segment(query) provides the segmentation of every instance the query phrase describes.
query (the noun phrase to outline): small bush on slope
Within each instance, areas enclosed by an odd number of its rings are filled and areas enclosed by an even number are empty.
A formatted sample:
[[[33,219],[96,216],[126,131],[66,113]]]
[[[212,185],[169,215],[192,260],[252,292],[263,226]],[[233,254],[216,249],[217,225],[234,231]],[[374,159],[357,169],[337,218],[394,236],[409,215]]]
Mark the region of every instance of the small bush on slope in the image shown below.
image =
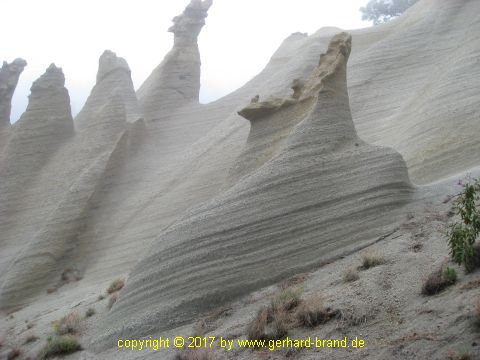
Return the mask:
[[[476,263],[475,258],[477,254],[474,244],[480,232],[480,213],[477,206],[480,196],[478,192],[480,188],[479,180],[475,180],[474,184],[470,183],[465,184],[463,192],[458,196],[454,203],[454,208],[461,219],[461,222],[457,222],[450,225],[447,234],[450,251],[453,260],[460,265],[464,264],[466,272],[471,272],[475,267]]]
[[[364,254],[362,257],[362,264],[361,269],[365,270],[381,265],[385,263],[385,259],[381,256],[377,254],[371,253],[367,253],[369,254]]]
[[[59,335],[71,334],[75,334],[79,332],[81,324],[81,320],[80,316],[76,313],[72,312],[54,323],[54,328],[55,332]]]
[[[324,307],[322,299],[318,295],[302,302],[298,308],[296,313],[296,317],[299,325],[312,328],[316,326],[327,322],[338,314],[338,311],[333,311],[330,309]]]
[[[124,287],[125,281],[124,283],[124,279],[115,279],[110,285],[107,290],[108,294],[111,294],[120,290]]]
[[[63,335],[49,340],[45,346],[38,355],[38,359],[41,360],[60,355],[64,355],[72,353],[81,350],[81,346],[78,341],[74,336],[70,335]]]
[[[422,294],[430,296],[439,293],[447,287],[452,285],[457,281],[457,276],[455,270],[451,268],[442,266],[442,267],[428,276],[428,277],[424,282],[422,288]]]

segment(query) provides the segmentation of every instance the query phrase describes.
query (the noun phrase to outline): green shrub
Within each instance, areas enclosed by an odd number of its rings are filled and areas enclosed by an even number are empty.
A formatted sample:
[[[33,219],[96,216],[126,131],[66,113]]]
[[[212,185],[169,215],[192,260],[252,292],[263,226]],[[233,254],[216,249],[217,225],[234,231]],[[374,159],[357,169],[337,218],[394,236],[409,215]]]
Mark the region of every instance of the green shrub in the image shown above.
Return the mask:
[[[465,183],[463,192],[458,196],[454,203],[454,208],[461,219],[460,223],[455,223],[450,225],[447,234],[450,251],[453,260],[459,265],[463,264],[467,272],[471,272],[475,266],[475,257],[476,253],[474,245],[477,237],[480,232],[480,214],[477,205],[480,196],[477,191],[480,190],[480,184],[478,180],[473,183]]]
[[[428,276],[424,282],[422,288],[422,294],[427,295],[433,295],[439,293],[447,287],[452,285],[456,283],[457,279],[457,275],[455,270],[451,268],[442,266],[442,267]]]
[[[447,266],[445,269],[445,277],[448,282],[452,284],[457,282],[457,275],[455,269],[451,268]]]
[[[45,346],[38,355],[38,359],[47,359],[59,355],[63,355],[72,353],[81,350],[81,346],[78,341],[74,336],[70,335],[63,335],[49,340]]]

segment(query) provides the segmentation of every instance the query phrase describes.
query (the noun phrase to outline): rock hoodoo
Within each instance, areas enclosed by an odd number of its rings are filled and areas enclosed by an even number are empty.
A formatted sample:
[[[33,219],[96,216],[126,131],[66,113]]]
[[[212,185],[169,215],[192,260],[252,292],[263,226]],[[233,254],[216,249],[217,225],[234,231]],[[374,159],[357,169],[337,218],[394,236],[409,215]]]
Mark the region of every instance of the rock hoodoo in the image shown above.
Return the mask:
[[[298,98],[275,99],[251,104],[247,107],[252,126],[246,150],[252,152],[251,158],[262,157],[262,167],[255,163],[240,164],[242,174],[229,189],[191,210],[159,236],[148,255],[134,268],[120,299],[104,323],[104,335],[100,342],[110,343],[112,339],[123,336],[142,336],[176,327],[225,302],[299,272],[306,271],[347,252],[361,248],[381,234],[393,215],[411,196],[412,190],[405,164],[400,155],[392,150],[370,146],[357,138],[350,112],[346,80],[346,66],[351,46],[351,36],[343,32],[333,38],[327,52],[304,85]],[[253,126],[257,122],[264,125],[260,132]],[[386,209],[392,210],[384,217]],[[243,153],[237,161],[242,162]]]
[[[160,111],[167,112],[191,102],[198,103],[200,87],[200,69],[201,63],[197,40],[199,33],[204,25],[208,10],[212,4],[212,0],[192,0],[181,15],[173,19],[174,25],[168,30],[174,34],[174,45],[163,61],[152,73],[136,93],[147,120],[153,120]]]
[[[2,67],[0,70],[0,128],[10,124],[11,101],[21,73],[23,72],[24,68],[27,64],[25,60],[18,58],[11,63],[4,62]]]
[[[134,123],[140,117],[139,112],[138,104],[131,76],[131,72],[126,60],[118,56],[112,51],[107,50],[100,56],[96,84],[92,90],[84,106],[75,119],[75,124],[78,129],[83,131],[87,128],[97,128],[102,125],[98,120],[99,114],[105,106],[117,96],[125,108],[127,121]],[[111,119],[112,123],[110,126],[123,128],[124,124],[123,121],[114,121],[117,119]],[[112,129],[112,133],[116,132]]]

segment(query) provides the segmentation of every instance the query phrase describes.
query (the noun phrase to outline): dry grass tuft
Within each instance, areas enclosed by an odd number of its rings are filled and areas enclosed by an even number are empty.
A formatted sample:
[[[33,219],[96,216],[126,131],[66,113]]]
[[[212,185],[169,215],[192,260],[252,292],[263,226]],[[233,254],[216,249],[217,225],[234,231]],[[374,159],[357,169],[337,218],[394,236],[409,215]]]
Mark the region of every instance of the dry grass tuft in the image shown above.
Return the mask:
[[[424,281],[422,287],[422,294],[429,296],[434,295],[440,292],[449,286],[454,285],[457,279],[455,270],[448,267],[442,265],[439,269],[429,275]]]
[[[300,297],[301,291],[298,289],[287,288],[282,291],[278,295],[274,297],[271,304],[271,308],[274,312],[277,311],[289,311],[297,307],[300,303]]]
[[[358,280],[359,280],[359,274],[357,270],[353,268],[349,268],[351,269],[346,270],[343,276],[343,280],[345,283],[354,282]]]
[[[265,340],[267,337],[266,332],[266,328],[269,322],[270,313],[270,309],[266,308],[263,308],[258,311],[257,315],[249,325],[247,329],[247,335],[248,339],[253,340]]]
[[[73,334],[77,334],[80,330],[81,324],[81,318],[76,312],[72,312],[54,323],[54,328],[55,332],[59,335]]]
[[[117,301],[119,297],[119,293],[117,292],[113,292],[115,293],[112,293],[108,300],[107,309],[110,310],[116,302]]]
[[[315,296],[310,298],[303,301],[298,308],[295,315],[298,323],[300,326],[312,328],[320,324],[326,323],[331,319],[337,316],[339,312],[324,307],[323,301],[320,296]]]
[[[385,264],[385,259],[381,255],[373,253],[367,253],[362,256],[362,262],[361,269],[365,270],[381,265]]]
[[[125,283],[124,279],[119,279],[121,278],[114,280],[110,285],[107,290],[107,293],[110,294],[117,292],[123,288],[125,284]]]
[[[47,359],[53,357],[60,356],[72,353],[81,350],[82,348],[78,341],[74,336],[70,335],[65,335],[56,337],[48,341],[48,342],[38,355],[37,358],[41,360]]]
[[[214,360],[214,355],[212,350],[203,348],[195,348],[191,349],[183,350],[181,353],[177,353],[174,359],[175,360]]]

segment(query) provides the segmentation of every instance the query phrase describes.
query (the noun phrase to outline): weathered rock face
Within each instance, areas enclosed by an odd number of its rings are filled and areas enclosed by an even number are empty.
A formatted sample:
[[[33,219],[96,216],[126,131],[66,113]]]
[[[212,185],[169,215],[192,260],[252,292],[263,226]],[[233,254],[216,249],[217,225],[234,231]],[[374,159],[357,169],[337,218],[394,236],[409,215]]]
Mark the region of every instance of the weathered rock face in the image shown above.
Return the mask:
[[[155,119],[160,112],[170,112],[178,107],[192,102],[198,103],[200,87],[200,69],[201,63],[197,40],[199,33],[204,25],[208,10],[212,4],[212,0],[192,0],[183,13],[173,19],[174,25],[168,30],[174,33],[174,45],[172,49],[162,62],[139,89],[137,95],[145,116],[147,120]]]
[[[253,123],[268,123],[261,132],[253,126],[248,141],[252,152],[263,160],[263,164],[248,165],[232,187],[201,205],[191,210],[156,240],[147,257],[140,262],[132,272],[120,299],[104,324],[105,334],[104,340],[124,336],[140,336],[150,334],[156,330],[166,330],[190,321],[201,313],[218,306],[224,302],[298,272],[308,270],[342,254],[366,245],[373,238],[381,234],[383,227],[391,221],[392,214],[381,216],[387,209],[393,210],[409,200],[412,190],[405,164],[400,155],[390,149],[373,147],[362,142],[356,135],[350,112],[346,81],[346,66],[351,47],[351,36],[343,33],[334,37],[326,54],[321,57],[319,64],[294,98],[280,99],[264,102],[253,103],[240,113],[247,114]],[[282,123],[284,136],[278,136],[276,123]],[[243,162],[243,153],[238,161]]]
[[[37,80],[32,85],[27,108],[15,125],[12,137],[5,151],[4,160],[0,168],[1,175],[17,177],[25,176],[30,177],[42,167],[59,145],[74,134],[73,120],[71,114],[69,93],[64,86],[65,80],[62,70],[51,64],[44,74]]]
[[[27,64],[25,60],[19,58],[10,63],[4,62],[2,67],[0,70],[0,128],[10,124],[11,101],[21,73],[23,72],[24,68]]]
[[[139,112],[138,103],[131,78],[131,71],[125,59],[119,57],[112,51],[107,50],[100,56],[96,84],[92,90],[84,106],[75,119],[76,128],[83,131],[87,128],[102,126],[95,113],[100,111],[106,104],[116,97],[120,98],[120,100],[124,105],[128,122],[135,122],[139,117]],[[119,124],[123,127],[123,120],[109,124],[114,127],[114,123]]]
[[[87,225],[92,206],[102,201],[102,187],[121,165],[128,150],[128,139],[126,115],[126,108],[134,109],[137,103],[127,63],[110,52],[105,52],[100,59],[98,82],[78,117],[80,127],[75,134],[71,115],[68,94],[63,86],[64,78],[61,70],[52,65],[42,77],[33,84],[29,107],[15,126],[13,135],[5,154],[5,162],[8,166],[1,167],[3,177],[16,180],[10,187],[8,181],[2,188],[5,199],[1,204],[3,227],[0,222],[4,242],[13,243],[21,238],[25,244],[3,272],[0,293],[1,309],[13,309],[28,303],[47,288],[56,284],[63,269],[74,266],[81,269],[84,259],[77,253],[83,249],[78,237]],[[22,219],[24,226],[17,230],[10,220],[10,215],[15,213],[14,202],[18,202],[16,219]],[[50,162],[42,161],[42,154],[48,150]],[[30,186],[28,182],[34,175],[38,180]],[[13,176],[23,175],[20,180]]]

